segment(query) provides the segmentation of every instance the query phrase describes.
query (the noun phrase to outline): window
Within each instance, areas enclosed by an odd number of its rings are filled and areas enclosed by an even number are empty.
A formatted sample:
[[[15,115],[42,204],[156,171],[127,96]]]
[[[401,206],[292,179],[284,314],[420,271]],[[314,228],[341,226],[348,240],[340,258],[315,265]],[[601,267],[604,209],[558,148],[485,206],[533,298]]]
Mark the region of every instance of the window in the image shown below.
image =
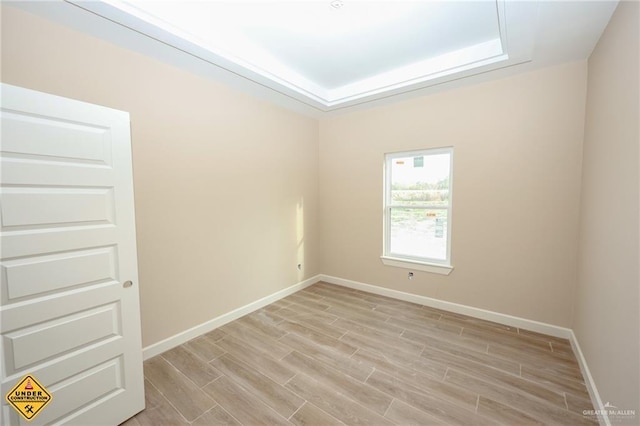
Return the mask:
[[[383,262],[388,265],[448,274],[452,269],[450,260],[452,175],[453,148],[440,148],[420,151],[388,154],[385,157],[385,202],[384,221],[385,228]]]

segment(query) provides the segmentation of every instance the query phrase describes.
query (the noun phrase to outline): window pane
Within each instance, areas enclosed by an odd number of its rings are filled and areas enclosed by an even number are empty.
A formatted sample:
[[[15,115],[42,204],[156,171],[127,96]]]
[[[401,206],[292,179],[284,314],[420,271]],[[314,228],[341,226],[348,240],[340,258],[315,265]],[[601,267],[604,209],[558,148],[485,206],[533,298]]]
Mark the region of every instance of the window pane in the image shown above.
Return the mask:
[[[412,156],[391,159],[391,204],[427,206],[448,206],[449,199],[450,153],[443,154]]]
[[[446,260],[447,256],[447,209],[422,209],[400,208],[391,208],[390,221],[390,253],[395,254],[423,258]]]

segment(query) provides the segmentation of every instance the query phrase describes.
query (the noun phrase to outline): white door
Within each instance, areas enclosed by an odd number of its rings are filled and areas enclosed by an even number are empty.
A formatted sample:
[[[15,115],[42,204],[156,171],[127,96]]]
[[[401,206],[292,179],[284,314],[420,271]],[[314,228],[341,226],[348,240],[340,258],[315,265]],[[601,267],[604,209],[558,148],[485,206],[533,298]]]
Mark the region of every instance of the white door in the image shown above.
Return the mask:
[[[4,399],[6,394],[27,374],[31,375],[52,394],[52,399],[29,424],[66,423],[84,425],[120,423],[144,408],[144,399],[129,119],[128,113],[3,84],[1,90],[1,138],[0,152],[1,176],[0,203],[1,225],[1,297],[2,415],[3,424],[27,424]]]

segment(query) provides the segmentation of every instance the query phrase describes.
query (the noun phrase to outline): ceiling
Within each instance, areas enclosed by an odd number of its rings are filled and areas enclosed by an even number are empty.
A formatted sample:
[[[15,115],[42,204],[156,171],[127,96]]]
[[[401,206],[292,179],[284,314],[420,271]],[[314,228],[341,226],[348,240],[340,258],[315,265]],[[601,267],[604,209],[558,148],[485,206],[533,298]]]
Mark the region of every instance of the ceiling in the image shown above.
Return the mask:
[[[450,1],[367,1],[345,0],[300,1],[246,0],[224,1],[162,1],[114,0],[92,1],[71,0],[64,2],[21,2],[17,5],[110,41],[205,75],[224,81],[285,106],[316,115],[333,111],[378,104],[538,67],[588,58],[617,5],[617,1],[512,1],[506,0]]]

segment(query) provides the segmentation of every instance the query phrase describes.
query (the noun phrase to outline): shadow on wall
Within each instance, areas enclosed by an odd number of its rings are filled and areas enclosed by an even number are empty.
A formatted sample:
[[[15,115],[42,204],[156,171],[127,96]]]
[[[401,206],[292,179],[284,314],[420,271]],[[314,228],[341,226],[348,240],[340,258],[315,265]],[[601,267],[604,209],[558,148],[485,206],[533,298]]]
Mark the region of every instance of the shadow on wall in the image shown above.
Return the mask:
[[[299,201],[296,206],[296,242],[297,246],[296,257],[296,261],[298,270],[297,277],[297,281],[300,282],[304,277],[304,208],[304,198],[301,197]]]

